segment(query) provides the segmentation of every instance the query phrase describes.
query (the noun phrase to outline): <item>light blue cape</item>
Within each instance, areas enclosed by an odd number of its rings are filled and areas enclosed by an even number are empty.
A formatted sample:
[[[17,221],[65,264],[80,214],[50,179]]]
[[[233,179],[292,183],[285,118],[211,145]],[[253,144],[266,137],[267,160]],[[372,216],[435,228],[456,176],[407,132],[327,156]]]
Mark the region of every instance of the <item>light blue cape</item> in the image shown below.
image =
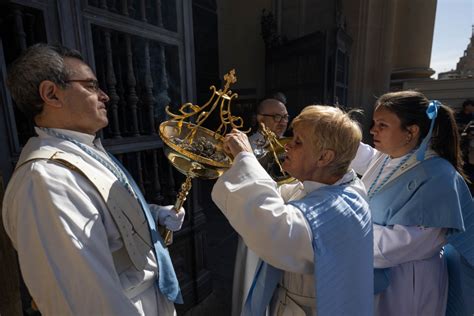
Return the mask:
[[[447,258],[449,275],[449,287],[447,315],[466,315],[468,309],[470,315],[474,314],[474,206],[471,194],[464,180],[449,162],[439,157],[435,157],[423,161],[385,186],[373,196],[370,202],[373,222],[379,225],[387,226],[392,225],[416,226],[449,228],[447,237],[449,244],[445,249],[445,257]],[[375,269],[375,294],[382,291],[390,284],[390,269]]]
[[[315,268],[316,307],[318,316],[357,315],[373,315],[373,289],[372,285],[373,271],[373,235],[369,209],[364,199],[350,187],[336,186],[326,186],[314,191],[301,200],[289,202],[302,211],[312,230]],[[243,310],[242,315],[262,316],[284,272],[262,261],[258,268]]]

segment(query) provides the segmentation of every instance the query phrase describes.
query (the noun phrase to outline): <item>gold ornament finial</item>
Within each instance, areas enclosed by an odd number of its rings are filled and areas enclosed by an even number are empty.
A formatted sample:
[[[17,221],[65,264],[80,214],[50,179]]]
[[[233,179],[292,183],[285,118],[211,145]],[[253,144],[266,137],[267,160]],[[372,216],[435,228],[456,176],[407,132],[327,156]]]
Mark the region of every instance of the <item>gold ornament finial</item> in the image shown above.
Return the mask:
[[[233,83],[237,82],[237,78],[235,75],[235,69],[231,69],[230,72],[224,75],[224,79],[226,82],[223,93],[227,93],[228,90],[231,84],[235,84]]]
[[[243,120],[241,117],[233,116],[231,112],[231,101],[239,96],[235,93],[229,90],[231,84],[237,82],[237,78],[235,75],[235,69],[233,69],[223,76],[226,82],[223,90],[217,90],[214,85],[211,86],[212,94],[209,100],[202,107],[189,103],[183,104],[178,111],[180,114],[171,113],[168,105],[165,109],[166,113],[171,116],[172,119],[178,121],[177,126],[180,130],[185,120],[195,118],[195,121],[192,127],[189,127],[190,132],[184,139],[187,143],[191,144],[193,141],[197,130],[215,109],[219,106],[221,123],[220,125],[214,133],[222,136],[229,130],[233,128],[239,128],[243,127]]]
[[[277,151],[282,150],[284,150],[284,145],[283,145],[279,142],[278,138],[275,133],[265,126],[264,122],[260,123],[262,135],[264,136],[268,143],[271,149],[272,154],[274,158],[274,160],[277,164],[281,173],[283,176],[287,176],[287,174],[284,170],[277,154]]]

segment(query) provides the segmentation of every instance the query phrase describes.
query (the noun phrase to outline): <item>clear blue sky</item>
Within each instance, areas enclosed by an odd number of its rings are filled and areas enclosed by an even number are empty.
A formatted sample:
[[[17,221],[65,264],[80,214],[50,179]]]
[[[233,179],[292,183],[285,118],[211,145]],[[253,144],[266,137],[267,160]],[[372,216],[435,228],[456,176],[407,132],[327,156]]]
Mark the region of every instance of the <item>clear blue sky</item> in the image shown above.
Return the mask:
[[[437,78],[437,73],[448,71],[456,68],[456,65],[470,41],[472,33],[472,26],[474,23],[474,0],[437,0],[437,6],[434,33],[431,60],[431,68],[437,71],[433,78]]]

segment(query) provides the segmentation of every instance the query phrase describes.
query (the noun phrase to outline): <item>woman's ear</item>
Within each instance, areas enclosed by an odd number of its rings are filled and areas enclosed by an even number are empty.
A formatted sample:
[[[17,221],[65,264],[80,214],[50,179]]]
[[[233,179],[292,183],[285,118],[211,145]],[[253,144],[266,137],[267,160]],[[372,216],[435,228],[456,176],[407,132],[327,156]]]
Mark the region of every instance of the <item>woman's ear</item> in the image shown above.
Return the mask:
[[[58,98],[58,91],[59,89],[57,85],[51,81],[47,80],[45,80],[40,83],[39,88],[39,92],[40,96],[44,102],[45,104],[50,105],[56,107],[61,107],[62,105]]]
[[[330,164],[335,158],[335,153],[333,150],[329,149],[324,149],[317,163],[318,167],[324,167]]]
[[[408,132],[412,140],[413,139],[417,139],[419,137],[420,129],[418,125],[417,125],[414,124],[407,127]]]

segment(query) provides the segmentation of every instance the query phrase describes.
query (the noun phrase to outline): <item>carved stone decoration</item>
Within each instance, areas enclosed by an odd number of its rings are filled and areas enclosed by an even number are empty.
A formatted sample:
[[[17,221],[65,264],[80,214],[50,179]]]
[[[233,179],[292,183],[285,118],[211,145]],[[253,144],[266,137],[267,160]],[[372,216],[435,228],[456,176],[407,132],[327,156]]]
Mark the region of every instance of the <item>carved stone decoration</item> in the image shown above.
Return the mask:
[[[145,89],[144,94],[143,100],[144,104],[144,112],[147,119],[144,127],[147,134],[155,134],[154,118],[155,98],[153,94],[153,82],[151,74],[151,65],[150,48],[150,44],[148,40],[145,40],[144,47],[145,74],[144,89]]]
[[[132,154],[134,156],[134,160],[136,165],[136,174],[135,179],[141,191],[146,195],[146,191],[144,183],[144,178],[143,171],[144,171],[142,163],[142,152],[136,152]]]
[[[109,10],[110,11],[114,13],[118,13],[118,11],[116,7],[116,0],[108,0],[110,1]]]
[[[158,156],[157,150],[152,150],[151,153],[151,167],[147,170],[151,170],[152,174],[151,181],[152,200],[159,204],[162,204],[164,198],[161,192],[160,175],[157,154]]]
[[[136,12],[134,5],[134,3],[137,1],[129,1],[128,9],[129,15],[130,17],[134,17],[134,16]]]
[[[121,3],[121,12],[123,15],[128,17],[129,16],[128,5],[127,0],[122,0]]]
[[[28,43],[34,43],[38,42],[35,35],[36,35],[35,32],[36,16],[32,14],[27,14],[26,17],[26,28],[25,26],[26,34],[26,38]]]
[[[110,98],[108,105],[111,112],[111,120],[110,124],[113,138],[121,138],[120,130],[118,112],[118,106],[119,96],[117,95],[116,88],[117,81],[116,80],[114,68],[112,48],[111,39],[111,32],[107,29],[104,33],[105,42],[106,50],[106,66],[107,64],[106,73],[107,91]]]
[[[140,10],[141,18],[140,16],[141,21],[145,22],[145,23],[149,21],[147,21],[146,12],[147,12],[146,7],[146,1],[144,0],[140,0]]]
[[[100,8],[105,9],[103,10],[108,10],[107,1],[108,0],[101,0],[100,3]]]
[[[152,56],[154,56],[154,60],[156,67],[157,72],[154,72],[155,83],[154,92],[155,100],[154,111],[153,115],[156,121],[159,118],[161,113],[163,113],[166,106],[170,105],[171,101],[168,91],[169,87],[168,74],[166,66],[166,58],[165,49],[162,44],[155,47]]]
[[[131,35],[125,34],[126,53],[127,61],[127,76],[128,96],[127,100],[128,104],[131,114],[131,136],[139,136],[138,127],[138,120],[137,109],[138,97],[136,93],[136,80],[134,72],[133,59],[132,45],[131,40]]]
[[[13,10],[15,27],[15,31],[18,42],[21,52],[25,51],[27,47],[26,35],[23,24],[23,13],[20,7],[15,7]]]
[[[163,22],[162,9],[162,5],[161,0],[157,0],[155,1],[156,5],[156,10],[157,20],[156,25],[159,27],[163,27]]]
[[[127,104],[125,94],[126,93],[124,85],[123,69],[124,65],[122,63],[122,59],[124,59],[125,53],[121,51],[121,53],[115,65],[117,78],[117,93],[119,97],[118,106],[118,114],[120,130],[121,134],[126,135],[128,134],[128,128],[126,123],[128,119],[127,116]],[[117,41],[120,42],[121,38],[117,36]]]
[[[178,32],[177,25],[177,10],[179,7],[176,0],[97,0],[87,0],[87,4],[94,10],[93,8],[97,8],[135,20],[152,26],[166,29],[174,32]],[[63,0],[66,1],[73,1],[71,0]],[[104,12],[99,13],[104,15]]]

